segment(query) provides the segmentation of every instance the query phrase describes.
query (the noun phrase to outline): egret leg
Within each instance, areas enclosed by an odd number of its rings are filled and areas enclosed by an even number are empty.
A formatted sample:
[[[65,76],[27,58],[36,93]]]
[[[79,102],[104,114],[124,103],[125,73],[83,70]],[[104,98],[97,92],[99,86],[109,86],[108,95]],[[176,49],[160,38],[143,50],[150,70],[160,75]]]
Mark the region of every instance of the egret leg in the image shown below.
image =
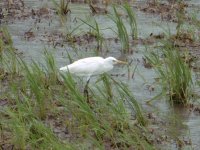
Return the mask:
[[[88,87],[90,79],[90,77],[87,81],[87,82],[84,89],[84,95],[87,99],[87,102],[90,103],[89,96]]]

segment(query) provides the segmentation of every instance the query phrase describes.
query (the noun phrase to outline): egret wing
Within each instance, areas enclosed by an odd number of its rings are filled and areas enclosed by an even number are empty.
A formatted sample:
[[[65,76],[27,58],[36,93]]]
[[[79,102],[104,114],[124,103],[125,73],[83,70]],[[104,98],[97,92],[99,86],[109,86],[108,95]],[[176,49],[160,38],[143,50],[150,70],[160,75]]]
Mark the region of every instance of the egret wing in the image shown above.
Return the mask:
[[[70,73],[71,73],[81,76],[87,76],[94,75],[102,73],[102,68],[101,70],[103,63],[103,61],[104,59],[100,57],[89,57],[91,58],[87,58],[76,61],[73,63],[69,65],[68,66]]]

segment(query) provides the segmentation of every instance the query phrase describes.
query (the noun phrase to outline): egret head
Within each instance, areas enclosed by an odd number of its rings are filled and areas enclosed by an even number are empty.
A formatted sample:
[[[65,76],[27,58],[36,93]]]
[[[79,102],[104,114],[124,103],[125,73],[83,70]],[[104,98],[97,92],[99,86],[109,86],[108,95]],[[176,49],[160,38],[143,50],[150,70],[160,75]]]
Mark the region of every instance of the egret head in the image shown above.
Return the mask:
[[[117,58],[112,57],[108,57],[104,59],[109,62],[109,63],[113,65],[118,64],[129,64],[126,62],[122,61],[115,59]]]

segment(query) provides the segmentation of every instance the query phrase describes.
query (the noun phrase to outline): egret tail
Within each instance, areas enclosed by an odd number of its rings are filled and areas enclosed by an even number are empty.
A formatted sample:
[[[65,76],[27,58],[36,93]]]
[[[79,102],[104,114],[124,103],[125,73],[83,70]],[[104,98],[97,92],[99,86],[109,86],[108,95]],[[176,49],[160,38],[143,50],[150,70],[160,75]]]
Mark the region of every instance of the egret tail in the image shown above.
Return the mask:
[[[68,67],[66,66],[64,67],[62,67],[58,70],[66,72],[68,71]]]

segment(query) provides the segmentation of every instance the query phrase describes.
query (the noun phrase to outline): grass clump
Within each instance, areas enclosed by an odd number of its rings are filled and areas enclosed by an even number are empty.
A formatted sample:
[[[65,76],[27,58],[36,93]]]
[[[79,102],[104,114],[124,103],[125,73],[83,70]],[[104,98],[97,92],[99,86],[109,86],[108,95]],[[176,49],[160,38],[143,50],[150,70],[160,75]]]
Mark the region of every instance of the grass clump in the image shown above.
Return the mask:
[[[102,52],[103,40],[103,35],[101,34],[99,26],[96,20],[94,18],[94,25],[90,24],[87,22],[81,19],[82,22],[87,25],[92,29],[92,33],[95,37],[97,42],[97,54],[100,52],[98,51]]]
[[[171,102],[175,104],[188,104],[190,99],[191,94],[192,78],[191,71],[188,65],[181,56],[180,51],[170,43],[164,43],[164,45],[161,49],[161,52],[150,52],[146,57],[151,64],[153,65],[161,80],[161,86],[163,87],[163,91],[168,91],[169,93],[169,97]],[[163,55],[163,58],[159,57]]]
[[[123,6],[125,10],[127,13],[129,22],[131,29],[131,36],[133,40],[138,38],[138,34],[137,25],[135,14],[129,4],[126,2]]]
[[[120,15],[117,10],[115,6],[113,6],[114,15],[111,15],[110,17],[116,25],[117,27],[117,32],[116,32],[118,36],[122,46],[122,52],[125,53],[130,53],[129,36],[127,29],[125,25],[125,23]],[[133,40],[136,39],[137,39],[138,35],[137,24],[135,15],[132,9],[128,3],[126,2],[123,6],[124,9],[127,14],[128,18],[128,21],[130,26],[131,32],[131,36]]]
[[[12,77],[20,72],[20,69],[18,65],[18,60],[19,56],[16,51],[14,47],[13,46],[13,42],[11,36],[6,27],[0,27],[0,74],[3,79],[6,75],[8,71],[9,72],[11,76],[9,77]]]
[[[0,27],[0,40],[6,45],[12,47],[13,46],[13,42],[10,34],[8,31],[7,27],[3,26],[4,27]]]
[[[68,1],[64,0],[60,0],[60,2],[59,3],[54,0],[52,0],[53,4],[54,4],[58,14],[62,16],[63,16],[67,15],[70,11],[69,6],[69,2],[71,1],[66,0]]]
[[[75,120],[81,127],[81,135],[88,137],[93,138],[94,143],[100,143],[94,146],[100,148],[105,146],[105,142],[108,142],[110,149],[115,148],[119,149],[136,148],[142,148],[147,147],[152,148],[152,146],[145,140],[145,136],[141,136],[141,130],[134,125],[141,125],[141,128],[144,129],[143,125],[146,123],[146,119],[144,117],[140,107],[135,99],[131,95],[127,89],[124,84],[119,83],[110,77],[106,75],[102,75],[102,77],[98,80],[98,84],[90,89],[90,103],[88,104],[84,99],[86,98],[77,95],[75,99],[73,98],[73,103],[76,107],[73,106],[71,110],[73,115],[81,119]],[[126,103],[130,103],[132,107],[134,112],[132,112],[136,118],[137,121],[134,123],[130,121],[131,117],[130,113],[127,108]],[[74,94],[71,95],[71,98],[75,96],[75,92]],[[71,86],[71,89],[74,89],[74,86]],[[67,79],[66,82],[68,82],[71,80]],[[73,108],[79,108],[77,109]]]
[[[117,34],[119,38],[122,45],[122,52],[125,53],[129,53],[130,49],[129,48],[129,36],[126,28],[122,19],[117,11],[115,6],[113,6],[114,14],[114,16],[110,16],[110,17],[116,25],[117,27]]]
[[[66,0],[68,1],[64,0],[60,0],[58,3],[56,0],[52,0],[53,3],[56,10],[56,12],[60,17],[62,26],[66,21],[67,20],[66,16],[72,11],[69,9],[69,5],[70,1]]]
[[[72,149],[73,147],[72,145],[67,142],[67,141],[63,142],[59,139],[56,136],[50,127],[46,125],[42,121],[35,117],[35,115],[31,109],[31,106],[26,104],[28,103],[31,104],[31,103],[27,101],[28,102],[22,101],[26,103],[22,105],[22,102],[21,102],[17,104],[17,109],[19,110],[14,110],[9,108],[5,109],[4,113],[7,117],[7,119],[1,120],[1,124],[3,130],[1,135],[6,139],[7,139],[6,144],[11,144],[14,149],[19,149],[24,150],[29,148],[32,149],[53,149],[57,150],[62,149]],[[10,136],[6,135],[6,133],[8,134],[9,132]],[[6,142],[3,139],[2,142]]]
[[[30,89],[31,94],[29,96],[30,99],[35,99],[35,108],[37,109],[36,111],[38,114],[39,118],[44,119],[46,117],[47,111],[46,113],[47,105],[47,100],[46,98],[49,93],[47,92],[49,91],[45,89],[48,87],[48,86],[46,82],[45,75],[44,73],[36,63],[33,63],[32,67],[31,65],[31,70],[25,63],[24,65],[24,69],[26,72],[25,79],[27,83],[25,84],[30,85],[26,88]]]

